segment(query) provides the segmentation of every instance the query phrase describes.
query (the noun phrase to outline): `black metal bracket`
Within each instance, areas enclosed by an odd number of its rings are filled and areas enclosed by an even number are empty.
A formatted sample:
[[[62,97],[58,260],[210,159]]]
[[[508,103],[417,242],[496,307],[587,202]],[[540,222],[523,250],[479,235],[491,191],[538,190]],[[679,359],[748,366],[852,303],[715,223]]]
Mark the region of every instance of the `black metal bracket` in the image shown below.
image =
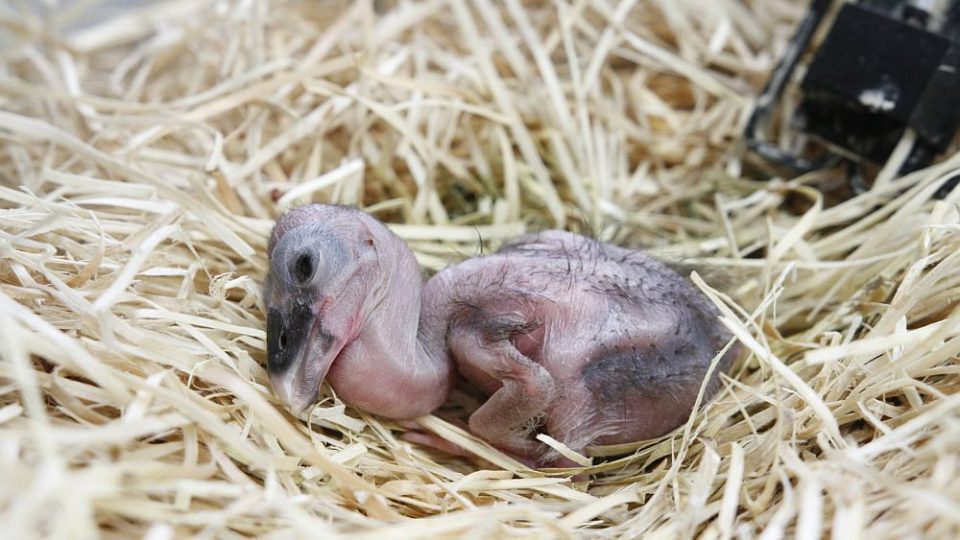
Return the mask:
[[[782,97],[811,42],[836,3],[832,0],[812,0],[809,9],[758,99],[745,128],[746,146],[767,161],[797,173],[803,173],[833,165],[842,159],[848,162],[850,185],[854,192],[864,189],[863,162],[884,163],[908,129],[914,132],[915,142],[900,172],[905,173],[926,166],[953,141],[960,124],[960,0],[950,0],[938,13],[924,9],[932,3],[915,0],[864,0],[841,2],[830,28],[808,64],[800,88],[803,98],[790,123],[821,147],[817,158],[797,155],[770,142],[766,136]]]

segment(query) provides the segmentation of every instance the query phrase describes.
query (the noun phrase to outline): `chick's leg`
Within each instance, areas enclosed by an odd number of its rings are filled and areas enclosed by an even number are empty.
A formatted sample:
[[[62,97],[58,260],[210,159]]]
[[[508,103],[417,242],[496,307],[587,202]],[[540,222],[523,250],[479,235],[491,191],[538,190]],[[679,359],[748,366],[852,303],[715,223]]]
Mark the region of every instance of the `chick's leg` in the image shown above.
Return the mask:
[[[491,325],[460,325],[452,329],[449,338],[449,345],[462,370],[499,381],[500,385],[489,398],[469,419],[469,426],[472,432],[493,445],[512,454],[537,461],[544,447],[530,437],[530,432],[556,396],[557,388],[554,379],[547,370],[518,351],[509,338],[509,332],[503,332],[504,321],[496,321],[496,332],[490,332]]]

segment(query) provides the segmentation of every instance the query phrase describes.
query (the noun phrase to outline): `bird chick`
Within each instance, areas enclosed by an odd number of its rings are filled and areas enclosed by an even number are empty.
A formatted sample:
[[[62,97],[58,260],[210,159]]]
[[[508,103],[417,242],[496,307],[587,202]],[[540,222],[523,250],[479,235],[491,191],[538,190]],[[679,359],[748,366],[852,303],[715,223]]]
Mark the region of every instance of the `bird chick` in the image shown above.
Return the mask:
[[[665,264],[638,251],[621,248],[561,230],[523,236],[492,255],[465,261],[442,271],[426,283],[423,293],[423,310],[447,315],[446,344],[461,376],[488,398],[469,418],[469,429],[487,442],[533,465],[573,465],[534,438],[535,432],[545,432],[577,452],[593,444],[617,444],[658,437],[687,421],[711,361],[732,336],[718,320],[718,310],[692,284]],[[716,391],[720,383],[716,372],[707,384],[706,399]],[[736,352],[728,352],[721,360],[717,372],[728,369]]]
[[[482,393],[487,399],[468,419],[471,432],[532,465],[566,464],[533,436],[543,431],[578,452],[593,444],[614,444],[658,437],[687,420],[711,360],[731,337],[718,320],[716,308],[685,279],[664,264],[642,253],[557,230],[521,237],[493,255],[469,260],[444,270],[423,285],[412,251],[380,222],[358,210],[344,206],[308,205],[292,210],[279,219],[269,241],[270,266],[266,282],[268,373],[276,395],[297,415],[316,400],[320,383],[326,378],[343,401],[369,412],[400,420],[428,414],[446,401],[456,368],[468,385]],[[720,370],[728,369],[735,353],[730,351],[721,359]],[[707,398],[719,385],[716,373],[707,384]]]

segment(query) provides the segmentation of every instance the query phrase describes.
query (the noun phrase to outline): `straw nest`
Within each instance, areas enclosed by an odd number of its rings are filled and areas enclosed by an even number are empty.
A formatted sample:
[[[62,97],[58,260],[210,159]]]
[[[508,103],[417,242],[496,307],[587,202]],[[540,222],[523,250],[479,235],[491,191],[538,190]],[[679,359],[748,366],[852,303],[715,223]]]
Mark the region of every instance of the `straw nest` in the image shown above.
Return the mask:
[[[780,0],[505,1],[295,2],[183,0],[68,32],[69,11],[1,13],[7,36],[0,69],[0,257],[0,527],[6,538],[198,538],[635,537],[954,537],[960,536],[960,218],[960,189],[941,202],[930,196],[960,168],[960,154],[903,179],[894,174],[904,156],[895,154],[866,193],[846,201],[829,196],[844,171],[765,181],[743,166],[737,138],[751,103],[805,7]],[[483,460],[464,460],[404,441],[404,427],[344,406],[325,387],[320,405],[301,419],[290,417],[272,398],[264,371],[263,279],[267,233],[282,209],[310,200],[357,204],[386,222],[413,247],[427,272],[488,249],[527,230],[565,226],[699,267],[691,278],[711,296],[746,351],[719,393],[682,428],[659,440],[575,455],[591,480],[572,483],[570,471],[529,471],[452,426],[470,405],[462,394],[420,426],[476,451]],[[724,288],[709,276],[718,271],[730,278]]]

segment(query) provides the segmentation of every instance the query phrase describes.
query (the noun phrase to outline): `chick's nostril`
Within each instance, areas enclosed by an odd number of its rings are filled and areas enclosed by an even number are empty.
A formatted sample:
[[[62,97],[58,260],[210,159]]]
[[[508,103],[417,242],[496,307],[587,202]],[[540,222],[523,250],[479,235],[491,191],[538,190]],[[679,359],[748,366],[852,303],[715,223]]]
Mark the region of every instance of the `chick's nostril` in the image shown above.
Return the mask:
[[[284,315],[280,312],[276,310],[269,310],[267,318],[267,330],[266,334],[267,338],[268,369],[272,371],[283,370],[289,359],[288,347],[295,347],[295,334],[291,334],[289,326],[286,324]]]

